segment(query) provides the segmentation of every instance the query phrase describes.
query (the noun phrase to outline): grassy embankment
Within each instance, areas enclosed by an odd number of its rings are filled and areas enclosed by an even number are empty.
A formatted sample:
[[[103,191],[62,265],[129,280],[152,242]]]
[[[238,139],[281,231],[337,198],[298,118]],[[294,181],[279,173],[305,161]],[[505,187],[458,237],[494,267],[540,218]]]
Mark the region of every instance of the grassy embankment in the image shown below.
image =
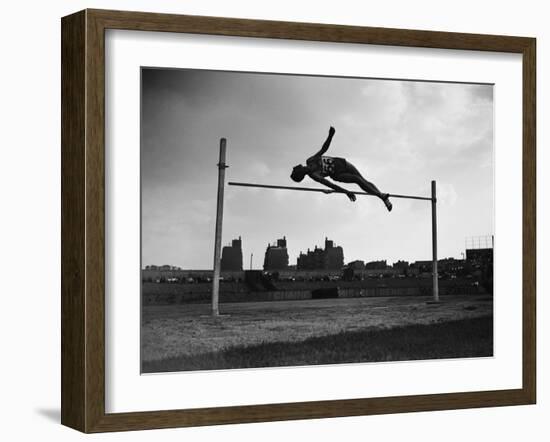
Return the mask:
[[[231,347],[220,351],[181,356],[154,361],[144,362],[143,371],[147,373],[173,371],[207,370],[241,368],[289,366],[366,362],[394,361],[493,356],[493,320],[492,315],[474,318],[429,324],[411,325],[386,329],[375,329],[348,331],[326,336],[314,337],[298,342],[275,342]]]

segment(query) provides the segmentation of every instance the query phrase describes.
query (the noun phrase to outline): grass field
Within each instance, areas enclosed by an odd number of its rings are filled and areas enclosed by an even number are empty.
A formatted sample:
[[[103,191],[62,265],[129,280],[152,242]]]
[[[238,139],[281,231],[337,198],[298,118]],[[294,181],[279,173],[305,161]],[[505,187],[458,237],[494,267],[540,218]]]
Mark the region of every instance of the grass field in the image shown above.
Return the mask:
[[[142,372],[152,372],[318,364],[486,356],[492,356],[492,297],[474,296],[444,297],[440,304],[427,304],[428,298],[419,297],[379,298],[359,298],[276,302],[223,304],[222,313],[229,315],[218,318],[210,317],[208,305],[144,306],[142,314]]]

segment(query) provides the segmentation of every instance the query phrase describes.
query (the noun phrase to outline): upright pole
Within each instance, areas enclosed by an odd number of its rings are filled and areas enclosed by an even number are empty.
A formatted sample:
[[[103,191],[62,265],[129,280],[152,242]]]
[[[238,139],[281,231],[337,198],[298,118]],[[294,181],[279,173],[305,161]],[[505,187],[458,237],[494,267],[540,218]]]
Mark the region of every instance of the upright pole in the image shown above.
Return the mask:
[[[224,189],[225,181],[225,170],[228,166],[225,164],[226,156],[226,139],[221,137],[220,142],[218,170],[218,182],[217,205],[215,236],[214,261],[214,269],[212,295],[212,316],[219,316],[219,288],[221,268],[221,261],[220,259],[221,251],[223,216]]]
[[[435,302],[439,301],[438,273],[437,248],[437,208],[436,185],[436,181],[432,179],[431,185],[431,189],[432,221],[432,253],[433,287],[433,297]]]

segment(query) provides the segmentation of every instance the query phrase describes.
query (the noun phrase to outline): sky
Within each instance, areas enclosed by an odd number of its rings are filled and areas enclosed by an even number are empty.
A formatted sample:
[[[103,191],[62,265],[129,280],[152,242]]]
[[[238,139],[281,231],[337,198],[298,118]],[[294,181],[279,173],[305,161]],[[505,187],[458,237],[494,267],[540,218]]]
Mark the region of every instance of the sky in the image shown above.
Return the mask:
[[[209,269],[213,264],[219,145],[220,138],[227,138],[227,158],[226,181],[311,187],[320,186],[307,177],[298,185],[289,178],[292,169],[320,149],[332,124],[337,131],[326,155],[345,158],[383,192],[429,196],[431,179],[437,181],[438,207],[438,257],[461,257],[467,237],[494,234],[493,137],[493,86],[489,85],[193,70],[142,68],[141,166],[142,206],[142,265],[173,265],[188,269]],[[393,212],[388,212],[379,198],[359,196],[353,204],[345,195],[244,188],[225,186],[223,244],[228,245],[233,238],[242,237],[244,267],[248,268],[253,253],[253,268],[262,268],[266,245],[286,235],[291,265],[302,250],[324,245],[325,236],[344,248],[344,261],[385,259],[389,264],[401,259],[410,261],[431,259],[431,210],[429,201],[393,199]],[[353,190],[361,190],[352,184],[341,184]]]

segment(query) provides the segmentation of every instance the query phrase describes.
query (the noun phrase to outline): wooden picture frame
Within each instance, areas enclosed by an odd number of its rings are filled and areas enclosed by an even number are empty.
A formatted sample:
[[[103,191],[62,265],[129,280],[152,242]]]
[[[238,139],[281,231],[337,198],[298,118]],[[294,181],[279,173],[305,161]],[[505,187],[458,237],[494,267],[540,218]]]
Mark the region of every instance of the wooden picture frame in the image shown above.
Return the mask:
[[[84,432],[99,432],[317,418],[528,404],[535,404],[536,396],[536,133],[536,42],[533,38],[301,23],[99,10],[84,10],[62,19],[62,365],[62,424]],[[105,411],[105,245],[105,29],[153,31],[314,41],[516,53],[522,55],[523,77],[523,286],[522,387],[517,389],[322,401],[139,412],[110,414]]]

